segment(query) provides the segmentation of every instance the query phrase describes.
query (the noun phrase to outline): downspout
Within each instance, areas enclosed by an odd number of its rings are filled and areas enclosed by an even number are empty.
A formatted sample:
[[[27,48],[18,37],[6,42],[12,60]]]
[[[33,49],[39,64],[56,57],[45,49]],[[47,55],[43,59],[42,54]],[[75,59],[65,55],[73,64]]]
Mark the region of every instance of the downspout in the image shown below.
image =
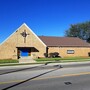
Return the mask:
[[[48,56],[48,49],[50,48],[46,47],[46,59]]]

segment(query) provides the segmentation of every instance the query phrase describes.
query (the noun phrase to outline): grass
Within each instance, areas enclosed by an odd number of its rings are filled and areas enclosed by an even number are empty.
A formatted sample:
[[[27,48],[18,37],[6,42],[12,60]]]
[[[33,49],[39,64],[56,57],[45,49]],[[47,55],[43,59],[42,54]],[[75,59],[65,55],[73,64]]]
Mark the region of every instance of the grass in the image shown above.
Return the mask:
[[[65,58],[44,58],[36,59],[37,62],[48,62],[46,61],[50,62],[48,61],[56,62],[54,61],[67,62],[77,62],[81,61],[79,62],[84,61],[90,61],[90,57],[67,57]]]
[[[65,57],[67,58],[46,58],[34,59],[38,62],[34,63],[19,63],[19,61],[17,60],[10,60],[12,59],[8,60],[10,59],[0,60],[0,66],[10,66],[21,65],[25,65],[38,64],[44,64],[48,62],[55,63],[59,62],[58,63],[72,62],[77,62],[90,61],[90,57],[67,57],[69,58]]]
[[[0,64],[3,63],[19,63],[19,61],[17,60],[5,59],[1,60],[0,59]]]
[[[19,63],[19,61],[18,60],[6,59],[2,59],[4,60],[0,60],[0,66],[13,66],[22,65],[26,65],[39,64],[44,64],[44,62],[40,62],[32,63]]]

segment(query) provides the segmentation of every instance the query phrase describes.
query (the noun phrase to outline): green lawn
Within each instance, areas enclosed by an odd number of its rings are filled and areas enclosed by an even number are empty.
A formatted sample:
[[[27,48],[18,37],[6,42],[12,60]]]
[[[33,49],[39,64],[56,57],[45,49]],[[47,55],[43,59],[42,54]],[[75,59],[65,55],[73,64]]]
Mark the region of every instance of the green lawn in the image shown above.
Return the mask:
[[[71,57],[67,58],[46,58],[34,59],[38,62],[35,63],[38,64],[48,62],[58,62],[56,61],[61,62],[79,62],[86,61],[90,61],[90,57]],[[11,60],[7,59],[9,60],[5,59],[7,60],[0,60],[0,64],[4,64],[5,63],[9,64],[10,63],[14,63],[19,64],[19,61],[17,60]],[[33,62],[33,64],[34,64],[34,63]]]
[[[84,61],[90,61],[90,57],[69,57],[67,58],[46,58],[34,59],[38,62],[42,62],[53,61],[51,62],[55,61],[66,62],[77,62],[81,61],[79,62]]]
[[[4,60],[0,60],[0,63],[18,63],[20,61],[16,60],[8,60],[10,59],[6,60],[8,59],[2,59]]]

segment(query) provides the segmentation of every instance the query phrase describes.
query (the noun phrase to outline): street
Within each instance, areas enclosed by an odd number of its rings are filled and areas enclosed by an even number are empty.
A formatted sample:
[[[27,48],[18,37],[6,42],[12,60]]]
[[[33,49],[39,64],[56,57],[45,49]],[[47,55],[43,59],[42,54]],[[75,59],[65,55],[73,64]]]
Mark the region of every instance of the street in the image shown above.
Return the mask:
[[[11,68],[0,69],[0,90],[90,90],[90,68],[89,64],[83,64],[77,65],[77,63],[75,67],[75,65],[66,66],[66,67],[62,65],[62,68],[60,64],[57,64],[53,66],[51,65],[52,66],[44,65],[39,65],[32,67],[24,68],[26,67],[20,68],[15,68],[9,69]]]

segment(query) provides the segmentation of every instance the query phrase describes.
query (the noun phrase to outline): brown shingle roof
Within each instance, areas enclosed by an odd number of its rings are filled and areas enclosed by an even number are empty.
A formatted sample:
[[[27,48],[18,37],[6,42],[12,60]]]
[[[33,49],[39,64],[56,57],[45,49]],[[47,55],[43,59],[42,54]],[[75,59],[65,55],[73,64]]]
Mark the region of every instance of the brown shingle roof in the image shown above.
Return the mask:
[[[84,47],[89,47],[90,45],[89,43],[85,42],[85,41],[80,39],[76,37],[59,37],[45,36],[39,36],[40,39],[48,46],[69,46],[67,47],[71,46],[75,46]]]

